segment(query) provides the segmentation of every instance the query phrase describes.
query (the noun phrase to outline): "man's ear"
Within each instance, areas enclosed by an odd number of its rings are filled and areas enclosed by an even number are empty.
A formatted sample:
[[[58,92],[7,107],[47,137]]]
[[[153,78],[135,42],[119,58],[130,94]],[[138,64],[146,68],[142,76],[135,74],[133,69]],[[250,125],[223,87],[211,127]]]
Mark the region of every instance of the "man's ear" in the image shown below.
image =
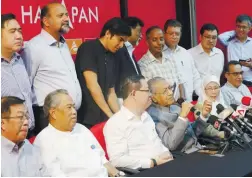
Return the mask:
[[[155,94],[151,96],[151,98],[154,103],[158,103],[158,100]]]
[[[49,110],[49,114],[51,117],[52,118],[55,120],[56,120],[56,109],[54,108],[52,108]]]
[[[227,80],[228,77],[228,73],[224,72],[226,73],[224,75]]]
[[[202,41],[202,35],[199,35],[199,40]]]
[[[4,131],[6,130],[5,125],[6,120],[5,122],[4,119],[1,119],[1,130]]]
[[[111,34],[109,30],[108,29],[105,33],[105,35],[106,39],[110,39],[111,38]]]
[[[47,17],[43,17],[42,21],[43,21],[44,26],[48,27],[49,26],[49,22]]]

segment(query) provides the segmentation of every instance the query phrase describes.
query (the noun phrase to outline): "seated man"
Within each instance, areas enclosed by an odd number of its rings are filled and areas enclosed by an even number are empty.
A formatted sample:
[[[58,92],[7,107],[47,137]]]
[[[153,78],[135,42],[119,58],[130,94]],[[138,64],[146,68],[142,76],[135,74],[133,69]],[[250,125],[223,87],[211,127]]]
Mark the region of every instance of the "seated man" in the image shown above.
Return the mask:
[[[46,170],[42,163],[40,154],[39,149],[36,149],[29,141],[25,139],[27,135],[28,131],[29,114],[25,105],[25,101],[13,96],[7,96],[1,98],[1,177],[37,177],[46,176]]]
[[[248,36],[248,35],[252,28],[252,22],[251,18],[247,15],[244,14],[242,15],[237,16],[236,21],[236,27],[234,31],[225,32],[225,33],[219,35],[219,39],[223,45],[227,46],[227,53],[228,61],[235,60],[240,62],[242,66],[242,70],[244,71],[243,76],[244,80],[243,83],[249,86],[252,86],[252,38]]]
[[[225,69],[225,76],[227,80],[227,81],[223,87],[222,86],[221,90],[225,104],[225,105],[230,106],[230,104],[234,104],[239,105],[241,104],[241,101],[244,96],[248,96],[252,97],[252,96],[247,86],[242,83],[243,79],[243,73],[241,64],[237,61],[231,61],[225,66],[224,71]]]
[[[107,177],[108,175],[115,176],[119,173],[105,158],[105,154],[103,150],[96,139],[89,130],[82,125],[77,123],[77,115],[73,101],[66,90],[61,89],[50,93],[45,99],[44,106],[45,117],[49,119],[49,125],[39,133],[34,142],[34,144],[41,148],[42,157],[48,170],[52,176],[59,176],[63,177],[68,176],[79,176],[83,177],[98,176]]]
[[[202,147],[197,143],[197,137],[203,133],[204,135],[211,136],[224,137],[223,133],[216,130],[202,119],[207,118],[212,108],[211,106],[211,102],[206,101],[202,108],[201,115],[191,126],[187,118],[189,112],[193,105],[186,102],[182,103],[182,108],[176,105],[174,105],[175,103],[172,90],[172,85],[164,79],[160,77],[156,77],[148,81],[149,88],[152,94],[152,98],[153,104],[149,107],[147,111],[151,116],[156,124],[156,129],[165,146],[172,150],[182,151],[183,152],[190,153],[197,150]]]
[[[139,168],[150,168],[161,164],[169,161],[173,159],[173,157],[169,151],[162,143],[155,129],[155,124],[149,114],[144,110],[149,106],[151,102],[150,95],[147,83],[144,77],[140,75],[136,75],[127,77],[122,85],[123,106],[121,107],[120,111],[113,115],[107,122],[103,130],[107,148],[108,154],[110,158],[111,164],[117,167],[124,167],[136,169]]]

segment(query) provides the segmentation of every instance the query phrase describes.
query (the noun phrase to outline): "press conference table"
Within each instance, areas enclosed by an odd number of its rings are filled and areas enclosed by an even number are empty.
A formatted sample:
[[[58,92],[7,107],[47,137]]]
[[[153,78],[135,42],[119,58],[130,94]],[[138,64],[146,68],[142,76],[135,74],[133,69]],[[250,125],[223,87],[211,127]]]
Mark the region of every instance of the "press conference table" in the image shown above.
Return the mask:
[[[138,174],[132,175],[135,177],[193,177],[197,176],[204,177],[235,177],[252,176],[252,150],[248,150],[241,152],[232,152],[228,153],[223,157],[217,157],[204,154],[200,153],[195,153],[183,156],[176,159],[172,161],[159,166],[154,168],[143,171]]]

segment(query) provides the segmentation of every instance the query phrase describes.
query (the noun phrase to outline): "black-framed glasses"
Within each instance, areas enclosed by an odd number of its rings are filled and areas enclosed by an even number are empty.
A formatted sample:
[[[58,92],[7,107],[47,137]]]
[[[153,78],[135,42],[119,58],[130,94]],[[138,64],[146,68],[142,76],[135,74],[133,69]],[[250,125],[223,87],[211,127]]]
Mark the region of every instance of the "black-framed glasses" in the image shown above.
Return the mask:
[[[245,30],[249,28],[250,27],[246,26],[236,25],[236,28],[243,30]]]
[[[18,116],[8,117],[10,116],[6,117],[2,117],[2,119],[18,119],[22,121],[25,120],[29,120],[29,118],[30,118],[28,113],[20,116]]]
[[[217,36],[206,36],[204,35],[202,36],[208,40],[212,40],[210,39],[214,40],[217,40]]]
[[[232,75],[236,77],[240,76],[238,75],[243,75],[244,72],[242,71],[240,72],[227,72],[227,73]]]
[[[145,92],[151,94],[150,90],[148,89],[140,89],[135,91]]]

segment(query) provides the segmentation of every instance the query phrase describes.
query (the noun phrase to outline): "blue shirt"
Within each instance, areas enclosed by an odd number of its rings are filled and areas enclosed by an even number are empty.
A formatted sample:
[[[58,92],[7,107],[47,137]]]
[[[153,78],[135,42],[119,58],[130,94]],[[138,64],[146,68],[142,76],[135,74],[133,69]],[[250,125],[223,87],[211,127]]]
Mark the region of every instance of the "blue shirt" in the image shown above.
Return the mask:
[[[22,56],[27,62],[26,64],[34,92],[36,96],[36,101],[35,101],[38,106],[43,106],[45,97],[50,93],[58,89],[64,89],[68,91],[73,100],[75,104],[76,109],[80,108],[82,96],[80,85],[76,73],[75,66],[73,61],[68,47],[66,43],[64,38],[61,36],[59,44],[56,39],[52,37],[49,33],[42,29],[41,33],[30,40],[25,47]]]
[[[28,110],[29,116],[29,128],[33,128],[35,123],[34,122],[34,116],[32,106],[32,98],[31,85],[29,79],[23,60],[20,56],[19,54],[15,53],[14,54],[9,62],[3,58],[1,58],[1,69],[2,67],[1,74],[1,97],[8,96],[14,96],[19,98],[25,100],[25,104]]]
[[[248,60],[248,59],[252,59],[252,38],[248,37],[246,41],[245,42],[241,42],[236,38],[235,38],[229,42],[227,49],[228,59],[228,61],[234,60],[239,61],[239,59]],[[248,81],[252,82],[252,69],[248,67],[242,66],[242,70],[244,71],[243,75],[243,79]]]

